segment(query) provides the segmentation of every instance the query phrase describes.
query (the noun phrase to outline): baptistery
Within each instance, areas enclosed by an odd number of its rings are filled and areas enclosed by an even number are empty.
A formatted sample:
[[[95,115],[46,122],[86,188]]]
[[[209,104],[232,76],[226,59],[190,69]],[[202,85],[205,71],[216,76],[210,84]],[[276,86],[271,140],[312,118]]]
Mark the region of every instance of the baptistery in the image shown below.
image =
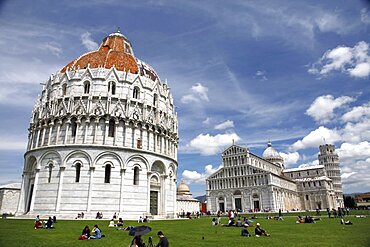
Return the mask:
[[[110,217],[115,213],[124,218],[133,219],[143,215],[161,218],[173,218],[176,212],[176,188],[178,133],[178,120],[168,82],[163,82],[152,67],[135,57],[131,43],[119,30],[104,38],[98,50],[86,53],[73,60],[54,74],[43,84],[42,91],[34,106],[30,123],[27,150],[24,156],[24,165],[22,186],[17,215],[58,215],[66,218],[75,216],[81,213],[86,217],[93,217],[98,212],[103,212],[104,217]]]

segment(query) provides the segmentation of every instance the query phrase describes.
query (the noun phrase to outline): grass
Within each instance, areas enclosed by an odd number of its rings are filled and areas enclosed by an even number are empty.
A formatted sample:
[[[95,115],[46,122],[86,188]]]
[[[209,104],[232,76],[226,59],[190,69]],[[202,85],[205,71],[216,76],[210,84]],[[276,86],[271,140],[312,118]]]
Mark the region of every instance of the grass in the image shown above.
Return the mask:
[[[211,218],[205,217],[200,219],[184,220],[153,221],[147,224],[152,228],[152,232],[142,237],[146,243],[149,236],[153,236],[154,245],[159,241],[155,234],[160,230],[165,233],[172,247],[191,246],[221,246],[225,247],[240,246],[332,246],[338,247],[343,246],[370,246],[370,217],[368,211],[358,211],[357,214],[367,214],[367,218],[356,218],[352,216],[346,216],[354,225],[345,226],[340,224],[338,219],[329,219],[325,215],[317,224],[296,224],[296,214],[285,214],[285,221],[268,220],[261,214],[255,222],[261,223],[261,227],[270,233],[271,237],[240,237],[241,228],[233,227],[211,226]],[[43,229],[33,230],[33,220],[9,219],[1,219],[0,224],[0,247],[17,246],[35,246],[39,247],[46,246],[106,246],[112,247],[117,246],[124,247],[129,246],[132,238],[127,231],[120,231],[113,228],[108,228],[109,221],[105,220],[60,220],[55,225],[55,229],[49,230]],[[99,240],[87,240],[81,241],[77,240],[84,226],[88,224],[91,228],[97,223],[106,237]],[[143,225],[132,221],[124,221],[125,226],[130,225]],[[226,223],[228,219],[222,218],[220,223]],[[249,227],[250,233],[254,233],[254,227]]]

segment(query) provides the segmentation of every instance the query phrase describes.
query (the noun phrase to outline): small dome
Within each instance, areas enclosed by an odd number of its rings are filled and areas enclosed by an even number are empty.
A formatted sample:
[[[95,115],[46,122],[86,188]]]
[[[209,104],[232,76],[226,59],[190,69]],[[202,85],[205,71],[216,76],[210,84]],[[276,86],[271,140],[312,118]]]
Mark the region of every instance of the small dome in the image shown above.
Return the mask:
[[[181,182],[178,187],[177,190],[178,195],[180,192],[181,194],[190,193],[190,190],[188,186],[182,181]]]
[[[278,152],[277,150],[272,147],[272,143],[270,142],[269,141],[268,146],[263,153],[262,157],[265,159],[274,159],[279,158],[277,159],[282,159],[282,158]]]

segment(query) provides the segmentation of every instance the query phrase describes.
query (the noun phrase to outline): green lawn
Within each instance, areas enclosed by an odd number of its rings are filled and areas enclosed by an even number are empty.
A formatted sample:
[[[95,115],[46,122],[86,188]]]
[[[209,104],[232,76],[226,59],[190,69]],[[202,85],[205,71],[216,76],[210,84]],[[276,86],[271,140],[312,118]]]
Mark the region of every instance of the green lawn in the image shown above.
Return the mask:
[[[221,246],[225,247],[234,246],[344,246],[370,246],[370,217],[366,211],[356,213],[367,214],[367,218],[356,218],[353,216],[346,216],[354,225],[345,226],[340,224],[338,219],[328,219],[326,215],[316,224],[295,224],[296,217],[291,214],[286,216],[284,221],[270,220],[265,219],[263,215],[257,215],[261,217],[255,221],[261,223],[261,227],[270,233],[272,237],[263,237],[257,238],[253,236],[249,238],[240,236],[241,228],[231,227],[211,226],[211,218],[207,217],[199,219],[187,220],[153,221],[147,224],[152,227],[152,232],[144,236],[144,241],[147,242],[149,236],[153,236],[154,243],[158,242],[156,235],[157,231],[162,230],[169,240],[171,246]],[[0,220],[0,247],[15,246],[49,246],[112,246],[128,247],[132,237],[128,235],[128,231],[121,231],[107,227],[109,222],[106,220],[60,220],[55,225],[55,229],[51,230],[40,229],[36,230],[33,229],[33,220],[20,220],[8,219],[4,220]],[[92,229],[93,224],[98,224],[106,237],[99,240],[85,240],[81,241],[77,240],[80,233],[85,225],[89,225]],[[124,221],[125,226],[130,225],[140,225],[132,221]],[[254,228],[250,226],[249,232],[254,234]],[[221,223],[226,223],[227,219],[222,217]]]

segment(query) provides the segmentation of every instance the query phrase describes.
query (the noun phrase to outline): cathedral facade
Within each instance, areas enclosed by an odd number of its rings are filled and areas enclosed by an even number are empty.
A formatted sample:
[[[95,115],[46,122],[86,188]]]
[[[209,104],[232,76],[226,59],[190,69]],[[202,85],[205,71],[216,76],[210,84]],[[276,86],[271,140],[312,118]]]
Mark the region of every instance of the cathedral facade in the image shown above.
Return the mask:
[[[207,210],[212,212],[223,211],[233,209],[243,212],[249,212],[289,210],[310,210],[343,207],[343,195],[340,176],[340,171],[338,155],[335,152],[335,146],[327,144],[320,146],[319,165],[311,166],[300,168],[285,169],[283,158],[279,154],[269,142],[268,146],[261,157],[251,153],[248,149],[234,144],[225,150],[222,154],[223,167],[207,178],[206,182]]]
[[[51,77],[43,86],[41,94],[34,107],[29,129],[28,146],[25,155],[22,185],[17,215],[58,215],[62,217],[73,217],[82,211],[86,217],[93,216],[99,211],[110,218],[116,211],[120,217],[136,219],[140,216],[152,216],[160,218],[173,218],[176,213],[176,188],[178,133],[178,123],[172,96],[167,83],[163,83],[152,67],[135,57],[130,41],[118,31],[107,36],[100,45],[99,49],[82,55],[72,61]]]

